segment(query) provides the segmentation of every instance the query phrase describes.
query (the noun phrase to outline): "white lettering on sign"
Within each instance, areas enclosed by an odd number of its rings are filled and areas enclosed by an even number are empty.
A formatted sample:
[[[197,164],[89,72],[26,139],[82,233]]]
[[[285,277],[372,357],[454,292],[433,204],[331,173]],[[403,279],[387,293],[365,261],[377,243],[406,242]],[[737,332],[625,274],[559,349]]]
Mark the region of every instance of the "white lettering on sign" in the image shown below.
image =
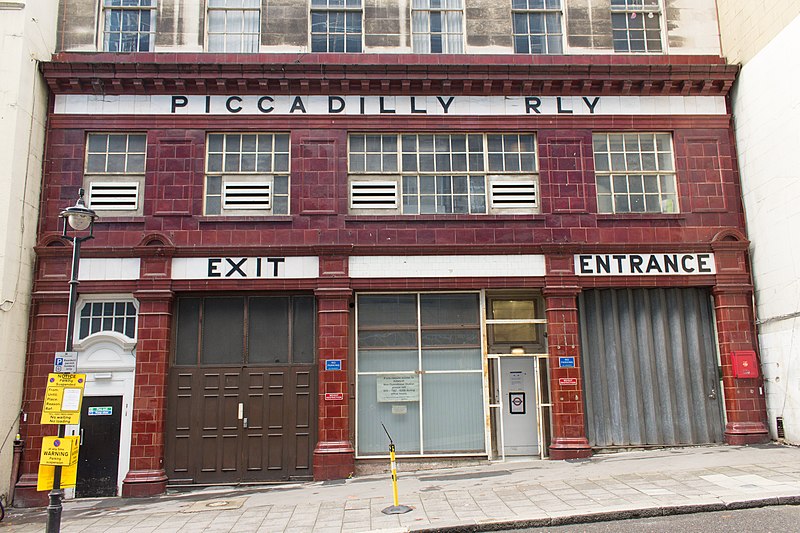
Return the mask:
[[[720,96],[465,96],[444,96],[272,95],[56,95],[54,113],[59,114],[123,115],[291,115],[297,116],[318,115],[444,116],[448,115],[461,116],[488,115],[503,116],[564,115],[723,115],[727,113],[724,97]]]
[[[715,261],[713,253],[698,253],[694,254],[680,253],[663,253],[659,254],[575,254],[574,259],[574,268],[577,275],[613,276],[618,275],[708,275],[716,273]]]
[[[319,257],[214,257],[210,258],[172,258],[172,279],[253,279],[276,278],[294,279],[319,277]]]

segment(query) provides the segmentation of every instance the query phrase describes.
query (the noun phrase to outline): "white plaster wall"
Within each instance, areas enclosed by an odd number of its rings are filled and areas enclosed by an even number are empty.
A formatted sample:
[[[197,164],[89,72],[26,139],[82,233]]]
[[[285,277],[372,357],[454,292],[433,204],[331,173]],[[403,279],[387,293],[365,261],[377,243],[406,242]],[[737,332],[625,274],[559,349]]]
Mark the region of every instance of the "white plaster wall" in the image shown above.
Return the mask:
[[[17,429],[17,417],[21,403],[33,261],[32,247],[35,239],[41,178],[42,157],[47,97],[46,87],[38,71],[38,62],[49,58],[54,48],[57,11],[48,1],[6,2],[0,9],[0,138],[0,258],[0,388],[4,400],[0,407],[0,494],[8,494],[13,439]]]
[[[772,435],[775,438],[775,417],[784,416],[787,440],[800,445],[800,310],[800,127],[800,94],[795,90],[800,82],[800,17],[798,16],[744,65],[733,93],[735,125],[745,207],[751,248],[759,325],[759,337]]]

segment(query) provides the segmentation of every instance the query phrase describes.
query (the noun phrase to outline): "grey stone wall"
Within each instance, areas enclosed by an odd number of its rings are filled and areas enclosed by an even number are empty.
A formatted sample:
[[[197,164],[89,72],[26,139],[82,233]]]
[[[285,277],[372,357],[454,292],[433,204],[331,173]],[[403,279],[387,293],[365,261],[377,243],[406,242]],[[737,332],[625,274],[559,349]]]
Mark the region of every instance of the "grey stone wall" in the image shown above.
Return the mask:
[[[406,2],[395,0],[364,0],[364,47],[366,51],[372,48],[397,48],[410,46],[408,39],[410,25],[408,21],[411,12],[403,13],[403,9],[408,9]]]
[[[275,47],[281,46],[298,47],[308,47],[310,30],[308,2],[300,0],[262,0],[261,37],[261,45]]]
[[[513,52],[513,32],[510,0],[465,0],[465,25],[467,37],[467,51],[476,51],[472,48],[482,48],[486,51],[501,53]]]
[[[96,50],[100,40],[97,36],[98,26],[97,11],[100,3],[96,0],[61,0],[59,7],[56,48],[56,52],[65,51],[91,51]]]

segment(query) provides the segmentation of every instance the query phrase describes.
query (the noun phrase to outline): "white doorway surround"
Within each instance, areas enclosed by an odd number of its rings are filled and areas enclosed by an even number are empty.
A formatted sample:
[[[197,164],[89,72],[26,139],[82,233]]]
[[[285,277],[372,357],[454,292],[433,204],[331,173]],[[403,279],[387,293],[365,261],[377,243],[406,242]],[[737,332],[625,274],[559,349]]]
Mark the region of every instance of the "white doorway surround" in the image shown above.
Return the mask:
[[[135,341],[119,333],[113,332],[103,332],[94,334],[79,342],[75,342],[75,349],[78,353],[78,372],[86,374],[84,397],[97,396],[122,396],[122,412],[117,487],[117,493],[121,494],[123,481],[129,470],[132,424],[132,411],[134,395],[135,360]],[[67,425],[66,435],[80,435],[80,425]],[[74,497],[74,488],[65,491],[68,498]]]

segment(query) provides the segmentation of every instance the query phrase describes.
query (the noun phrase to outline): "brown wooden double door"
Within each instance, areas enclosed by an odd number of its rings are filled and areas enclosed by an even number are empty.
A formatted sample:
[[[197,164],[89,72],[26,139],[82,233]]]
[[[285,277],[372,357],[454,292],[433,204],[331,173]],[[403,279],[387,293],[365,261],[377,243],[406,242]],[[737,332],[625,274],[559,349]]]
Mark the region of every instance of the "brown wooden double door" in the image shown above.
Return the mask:
[[[312,457],[316,435],[316,376],[314,365],[287,365],[289,366],[172,368],[170,376],[166,452],[166,470],[172,484],[205,484],[280,481],[294,479],[312,479]]]

